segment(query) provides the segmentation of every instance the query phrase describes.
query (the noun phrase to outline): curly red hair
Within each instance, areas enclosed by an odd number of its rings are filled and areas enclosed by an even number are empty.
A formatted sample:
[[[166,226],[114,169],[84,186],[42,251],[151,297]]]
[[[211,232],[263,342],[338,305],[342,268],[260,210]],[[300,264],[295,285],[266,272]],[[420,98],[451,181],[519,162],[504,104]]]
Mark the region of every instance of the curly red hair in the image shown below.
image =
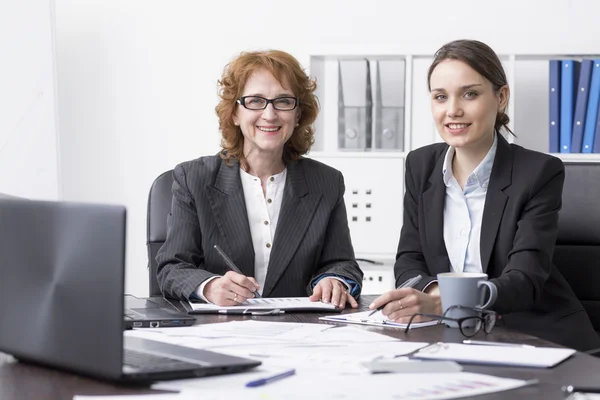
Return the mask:
[[[223,149],[220,156],[228,162],[232,157],[238,159],[243,166],[245,162],[243,151],[244,138],[240,128],[234,124],[234,116],[238,106],[237,101],[242,95],[246,82],[255,71],[262,69],[268,70],[280,83],[287,79],[295,96],[299,99],[299,121],[291,136],[284,146],[283,159],[286,163],[296,160],[309,151],[314,141],[314,129],[312,125],[316,118],[319,111],[318,99],[314,93],[316,89],[316,82],[306,74],[298,61],[291,55],[285,52],[277,50],[243,52],[225,67],[221,78],[218,82],[220,101],[215,109],[219,120],[219,127],[222,133],[221,145]]]

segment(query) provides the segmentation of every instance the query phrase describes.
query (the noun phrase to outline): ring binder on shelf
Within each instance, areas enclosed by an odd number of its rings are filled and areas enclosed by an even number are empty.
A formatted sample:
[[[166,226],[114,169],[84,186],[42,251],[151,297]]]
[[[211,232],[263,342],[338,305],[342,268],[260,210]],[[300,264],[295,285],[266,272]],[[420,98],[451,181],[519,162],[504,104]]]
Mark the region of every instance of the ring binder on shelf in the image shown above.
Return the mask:
[[[403,150],[404,134],[404,102],[405,80],[405,60],[378,60],[376,63],[375,108],[375,149],[382,149]]]
[[[372,148],[372,97],[370,63],[366,60],[346,60],[338,62],[339,81],[338,90],[338,148],[344,150],[366,150]]]

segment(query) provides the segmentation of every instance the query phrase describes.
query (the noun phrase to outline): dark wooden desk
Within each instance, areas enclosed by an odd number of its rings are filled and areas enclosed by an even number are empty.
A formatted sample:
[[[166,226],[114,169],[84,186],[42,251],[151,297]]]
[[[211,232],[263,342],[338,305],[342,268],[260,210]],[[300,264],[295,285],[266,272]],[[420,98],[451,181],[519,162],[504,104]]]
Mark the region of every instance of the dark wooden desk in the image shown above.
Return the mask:
[[[0,353],[0,399],[5,400],[30,399],[71,400],[75,394],[92,395],[140,394],[154,392],[144,388],[139,388],[120,386],[46,368],[15,362],[10,356]],[[567,384],[591,386],[600,385],[600,359],[578,352],[574,357],[551,369],[538,369],[474,366],[465,366],[466,371],[520,379],[539,379],[541,384],[512,391],[477,397],[483,399],[565,399],[560,390],[561,386]],[[354,326],[409,341],[448,342],[460,342],[463,338],[458,330],[439,326],[417,329],[406,335],[400,330],[389,328],[370,327],[355,325]],[[214,323],[235,320],[251,319],[287,322],[319,322],[317,318],[322,314],[289,314],[269,317],[198,316],[198,323]],[[510,331],[499,326],[489,335],[480,334],[476,339],[499,341],[519,342],[537,345],[554,346],[551,343],[526,335]],[[361,301],[361,309],[365,310],[373,296],[365,296]]]

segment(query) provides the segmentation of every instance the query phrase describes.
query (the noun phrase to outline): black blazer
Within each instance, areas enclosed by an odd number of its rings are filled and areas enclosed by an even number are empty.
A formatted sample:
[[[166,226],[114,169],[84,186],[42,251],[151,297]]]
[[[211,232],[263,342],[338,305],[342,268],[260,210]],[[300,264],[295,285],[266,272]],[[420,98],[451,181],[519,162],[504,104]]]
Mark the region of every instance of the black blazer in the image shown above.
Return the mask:
[[[254,254],[238,162],[233,159],[228,167],[218,155],[204,157],[180,164],[174,170],[172,210],[168,217],[167,237],[156,258],[158,263],[157,278],[164,296],[187,299],[203,281],[212,276],[225,274],[228,270],[225,263],[212,246],[219,245],[246,276],[254,276]],[[342,173],[312,159],[301,159],[287,165],[286,184],[263,291],[263,297],[302,297],[312,293],[311,283],[320,274],[329,273],[351,279],[361,286],[363,274],[355,260],[343,197],[345,188]]]
[[[598,339],[592,328],[586,313],[566,281],[551,261],[558,232],[558,213],[561,207],[562,190],[565,175],[562,161],[557,158],[510,144],[499,134],[497,150],[491,174],[484,207],[480,242],[482,268],[498,289],[498,298],[493,308],[502,315],[507,326],[573,347],[583,342],[571,340],[582,335],[597,343]],[[397,286],[410,277],[421,274],[425,277],[416,287],[421,290],[440,273],[452,271],[443,236],[443,213],[446,189],[442,175],[443,161],[449,145],[438,143],[412,151],[407,157],[405,182],[404,219],[394,270]]]

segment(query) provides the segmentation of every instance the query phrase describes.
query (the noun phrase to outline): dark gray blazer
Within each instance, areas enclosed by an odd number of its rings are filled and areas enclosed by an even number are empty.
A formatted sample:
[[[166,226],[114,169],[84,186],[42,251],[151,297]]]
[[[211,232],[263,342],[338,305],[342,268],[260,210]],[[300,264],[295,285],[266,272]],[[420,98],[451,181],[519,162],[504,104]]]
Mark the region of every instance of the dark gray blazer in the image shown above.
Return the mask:
[[[165,296],[187,299],[205,279],[217,275],[224,275],[228,270],[225,263],[213,247],[218,244],[245,275],[254,277],[254,254],[238,162],[233,159],[228,167],[218,155],[204,157],[180,164],[174,170],[172,210],[168,217],[167,238],[157,255],[158,269],[158,282]],[[263,291],[263,297],[303,297],[312,293],[311,282],[320,275],[328,273],[351,279],[361,285],[363,274],[355,260],[343,197],[345,188],[342,173],[313,159],[301,159],[287,165],[287,176],[282,205]]]
[[[480,241],[482,269],[498,287],[498,298],[493,308],[502,315],[507,326],[578,349],[591,348],[600,344],[586,313],[568,284],[551,261],[558,232],[558,213],[561,207],[564,176],[564,167],[560,159],[510,144],[499,134],[498,145],[485,202]],[[394,270],[397,285],[411,277],[422,273],[425,278],[416,287],[421,290],[440,273],[452,271],[443,236],[443,213],[446,189],[442,175],[442,165],[448,147],[444,142],[421,148],[410,153],[406,162],[404,220]]]

